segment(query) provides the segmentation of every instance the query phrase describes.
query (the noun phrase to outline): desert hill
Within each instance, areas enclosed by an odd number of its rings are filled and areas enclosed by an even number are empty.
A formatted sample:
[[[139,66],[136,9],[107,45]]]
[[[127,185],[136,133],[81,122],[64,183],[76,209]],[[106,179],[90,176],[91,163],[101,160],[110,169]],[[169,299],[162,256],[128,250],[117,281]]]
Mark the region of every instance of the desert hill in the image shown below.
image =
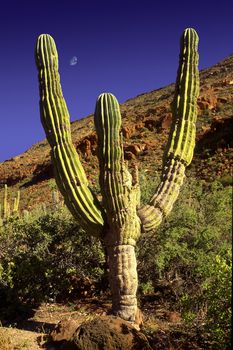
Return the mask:
[[[232,136],[233,126],[233,54],[217,64],[200,72],[200,94],[198,103],[197,142],[193,161],[186,174],[207,181],[212,181],[216,178],[225,183],[230,183],[233,159],[233,140]],[[172,115],[170,105],[172,101],[175,84],[173,83],[165,87],[142,94],[121,104],[122,120],[122,131],[124,138],[124,149],[125,157],[129,162],[129,166],[136,161],[139,165],[140,172],[151,174],[151,180],[156,172],[161,170],[163,149],[166,144]],[[0,163],[0,202],[3,195],[4,184],[8,184],[10,195],[14,197],[19,188],[21,194],[20,209],[31,209],[42,203],[49,204],[52,200],[52,190],[56,188],[53,176],[53,172],[49,153],[50,149],[46,139],[32,146],[32,147],[22,154]],[[97,142],[92,115],[74,122],[71,124],[73,142],[80,157],[91,186],[96,187],[98,175],[98,164],[96,156],[96,148]]]

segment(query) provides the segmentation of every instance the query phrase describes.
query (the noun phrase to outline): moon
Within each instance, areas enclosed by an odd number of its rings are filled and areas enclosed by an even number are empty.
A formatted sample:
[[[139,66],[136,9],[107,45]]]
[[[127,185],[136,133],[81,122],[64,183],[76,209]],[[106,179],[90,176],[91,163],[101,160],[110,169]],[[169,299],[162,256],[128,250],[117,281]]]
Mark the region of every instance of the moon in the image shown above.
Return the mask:
[[[74,56],[70,59],[70,66],[73,66],[77,64],[77,58],[78,57]]]

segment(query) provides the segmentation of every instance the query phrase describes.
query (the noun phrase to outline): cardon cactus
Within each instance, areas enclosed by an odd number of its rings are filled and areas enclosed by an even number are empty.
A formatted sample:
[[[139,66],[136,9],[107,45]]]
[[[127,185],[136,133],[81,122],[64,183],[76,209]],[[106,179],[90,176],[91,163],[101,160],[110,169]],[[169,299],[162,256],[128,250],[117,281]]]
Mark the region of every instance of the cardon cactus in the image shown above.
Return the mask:
[[[140,207],[140,189],[138,181],[137,169],[131,176],[124,161],[121,131],[121,117],[119,105],[115,97],[108,93],[101,94],[97,100],[94,119],[98,140],[98,155],[100,172],[99,179],[103,201],[100,203],[90,189],[85,173],[71,140],[69,116],[65,101],[62,94],[58,69],[58,56],[54,40],[49,34],[43,34],[39,36],[36,46],[35,54],[38,71],[40,91],[40,108],[41,118],[51,150],[51,155],[57,184],[64,197],[65,202],[71,212],[88,234],[99,237],[107,252],[109,267],[109,277],[112,295],[112,313],[124,319],[134,323],[137,312],[137,302],[136,295],[138,283],[135,250],[135,245],[142,232],[153,230],[159,226],[162,220],[171,210],[174,203],[178,196],[185,174],[185,167],[191,162],[195,143],[195,125],[197,114],[197,108],[196,104],[199,90],[198,59],[197,47],[198,43],[198,36],[194,29],[189,28],[184,31],[181,40],[179,66],[177,74],[175,94],[172,106],[173,120],[164,159],[161,181],[155,194],[147,205]]]

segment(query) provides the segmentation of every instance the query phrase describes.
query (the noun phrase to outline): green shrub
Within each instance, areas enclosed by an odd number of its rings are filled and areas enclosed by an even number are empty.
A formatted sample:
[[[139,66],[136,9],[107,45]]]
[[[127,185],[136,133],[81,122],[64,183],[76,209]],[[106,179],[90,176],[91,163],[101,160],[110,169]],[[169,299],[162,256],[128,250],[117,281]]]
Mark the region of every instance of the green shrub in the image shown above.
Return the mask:
[[[231,311],[231,240],[232,218],[231,204],[232,200],[232,187],[223,185],[219,182],[209,183],[189,179],[184,185],[179,199],[170,215],[156,232],[146,236],[142,235],[137,247],[139,282],[140,280],[139,293],[146,294],[160,291],[162,300],[173,310],[180,311],[187,326],[203,331],[214,349],[230,349]],[[20,218],[12,218],[0,228],[0,304],[6,304],[15,294],[19,300],[25,302],[60,301],[73,300],[88,293],[94,294],[100,292],[108,285],[105,270],[105,256],[100,242],[84,233],[63,206],[54,211],[39,209]],[[142,176],[142,203],[148,200],[155,188],[158,178],[153,184],[149,182],[149,178],[145,172]],[[1,295],[1,288],[4,292],[4,299]]]
[[[139,279],[145,286],[147,282],[153,282],[155,292],[159,291],[163,285],[163,298],[167,298],[171,308],[180,312],[187,323],[201,328],[215,345],[217,349],[228,349],[230,345],[231,313],[231,273],[232,267],[230,263],[232,216],[231,206],[232,198],[232,187],[225,187],[219,182],[208,184],[202,181],[189,180],[184,186],[180,198],[176,204],[174,209],[167,219],[157,232],[148,237],[142,237],[137,248]],[[147,192],[151,186],[148,184]]]
[[[29,215],[26,221],[24,218],[12,220],[7,223],[1,228],[0,235],[0,251],[2,252],[0,266],[0,280],[2,284],[7,285],[22,301],[39,302],[49,300],[64,300],[82,295],[93,289],[93,285],[100,280],[104,272],[105,257],[101,246],[99,242],[82,231],[64,207],[59,210],[46,214]]]
[[[232,253],[229,249],[229,256],[223,257],[216,255],[215,259],[212,263],[211,269],[209,274],[206,279],[202,285],[204,295],[203,298],[205,300],[207,307],[207,321],[205,327],[209,334],[217,349],[218,344],[222,344],[222,348],[230,349],[231,325],[232,311],[231,307],[232,287]]]

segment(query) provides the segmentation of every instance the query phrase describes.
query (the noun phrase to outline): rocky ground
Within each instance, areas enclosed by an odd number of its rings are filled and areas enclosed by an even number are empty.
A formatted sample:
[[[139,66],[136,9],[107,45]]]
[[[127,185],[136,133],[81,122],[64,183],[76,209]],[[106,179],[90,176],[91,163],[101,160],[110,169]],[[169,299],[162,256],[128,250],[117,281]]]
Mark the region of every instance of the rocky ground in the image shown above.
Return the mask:
[[[176,349],[185,350],[198,349],[206,349],[208,344],[204,342],[198,334],[197,330],[187,331],[181,320],[179,313],[168,311],[161,307],[151,301],[155,296],[151,295],[144,298],[143,305],[143,319],[140,331],[134,329],[131,325],[126,322],[106,316],[110,309],[110,301],[105,299],[102,300],[98,299],[84,300],[76,304],[65,305],[57,304],[43,304],[33,310],[34,316],[24,319],[19,316],[14,323],[0,327],[0,350],[33,350],[44,349],[51,350],[78,349],[78,347],[72,347],[69,342],[77,328],[82,324],[84,325],[78,335],[81,338],[87,336],[93,340],[92,330],[95,333],[94,342],[104,342],[106,347],[99,347],[105,350],[126,349],[171,350]],[[86,343],[82,349],[91,350],[91,345]],[[119,338],[113,338],[118,333]],[[99,348],[93,347],[94,350]]]

